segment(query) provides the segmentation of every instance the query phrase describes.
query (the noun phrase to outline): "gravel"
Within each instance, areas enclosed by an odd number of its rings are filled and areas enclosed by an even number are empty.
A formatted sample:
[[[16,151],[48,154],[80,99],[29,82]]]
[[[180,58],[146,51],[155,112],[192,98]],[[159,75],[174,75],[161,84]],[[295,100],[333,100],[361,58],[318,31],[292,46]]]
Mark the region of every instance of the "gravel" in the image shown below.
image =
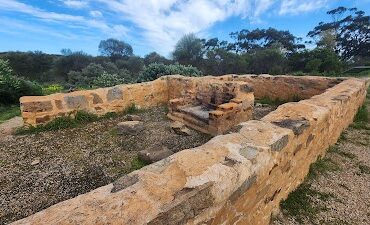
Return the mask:
[[[315,196],[311,196],[311,203],[314,207],[322,209],[312,218],[305,220],[304,224],[323,224],[342,225],[351,224],[366,225],[370,224],[370,134],[370,130],[357,130],[349,127],[344,133],[342,138],[338,141],[337,146],[339,151],[329,151],[325,157],[330,159],[338,165],[341,169],[334,171],[330,171],[324,174],[319,174],[311,183],[311,188],[322,193],[330,194],[334,196],[325,201]],[[290,225],[301,224],[284,212],[280,212],[271,223],[274,225]],[[367,171],[361,170],[361,168],[367,168]]]
[[[198,146],[208,141],[211,137],[207,135],[194,131],[191,136],[181,136],[174,133],[170,127],[171,121],[167,120],[165,108],[159,107],[140,113],[146,129],[136,136],[124,135],[117,135],[115,127],[118,123],[124,121],[123,116],[94,122],[78,128],[54,131],[22,136],[8,136],[0,138],[0,224],[5,224],[26,217],[61,201],[66,200],[112,182],[124,174],[131,172],[131,163],[137,156],[137,152],[155,146],[165,146],[174,152]]]

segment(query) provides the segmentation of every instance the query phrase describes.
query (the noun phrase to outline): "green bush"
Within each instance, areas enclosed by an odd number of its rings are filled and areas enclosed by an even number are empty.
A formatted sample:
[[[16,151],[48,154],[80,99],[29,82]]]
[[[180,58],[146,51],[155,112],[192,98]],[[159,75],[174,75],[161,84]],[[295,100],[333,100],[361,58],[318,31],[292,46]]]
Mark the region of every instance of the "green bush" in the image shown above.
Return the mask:
[[[14,75],[12,70],[9,65],[9,62],[4,60],[0,59],[0,104],[15,104],[19,103],[19,98],[23,96],[27,96],[42,95],[42,90],[41,86],[34,82],[29,81]]]
[[[125,79],[120,77],[116,74],[111,74],[104,72],[103,73],[103,74],[93,80],[93,85],[97,87],[109,87],[125,83]]]
[[[56,93],[60,93],[64,89],[63,86],[62,86],[58,84],[52,84],[48,85],[42,88],[42,90],[44,95],[48,95]]]
[[[169,65],[153,63],[153,64],[148,65],[141,74],[139,80],[139,81],[143,82],[144,81],[151,81],[156,79],[162,76],[167,75],[178,74],[188,76],[201,76],[203,72],[199,71],[196,67],[190,66],[179,65],[181,64],[175,64]]]

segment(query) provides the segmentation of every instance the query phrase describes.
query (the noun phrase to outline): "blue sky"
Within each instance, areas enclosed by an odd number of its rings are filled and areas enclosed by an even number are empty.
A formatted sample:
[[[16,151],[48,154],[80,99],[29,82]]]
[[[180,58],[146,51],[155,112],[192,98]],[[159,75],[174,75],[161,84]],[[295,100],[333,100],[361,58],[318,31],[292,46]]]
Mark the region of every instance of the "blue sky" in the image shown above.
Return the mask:
[[[32,51],[39,50],[49,53],[60,53],[61,48],[69,48],[75,51],[81,50],[93,55],[98,55],[98,45],[101,40],[113,37],[131,44],[134,49],[134,54],[142,56],[154,50],[165,56],[169,57],[174,45],[181,36],[187,33],[194,33],[203,38],[218,37],[223,40],[229,40],[229,33],[243,29],[265,28],[272,27],[284,30],[290,30],[294,35],[304,37],[317,24],[321,21],[327,21],[331,19],[325,12],[338,6],[356,7],[370,14],[370,0],[0,0],[0,51]]]

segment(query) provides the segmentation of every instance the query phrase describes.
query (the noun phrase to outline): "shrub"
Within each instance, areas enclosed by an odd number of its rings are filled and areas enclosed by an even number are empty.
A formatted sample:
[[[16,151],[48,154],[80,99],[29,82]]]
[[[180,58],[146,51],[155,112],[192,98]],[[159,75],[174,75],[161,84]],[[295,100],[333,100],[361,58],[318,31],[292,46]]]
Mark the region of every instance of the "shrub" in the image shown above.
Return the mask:
[[[93,80],[93,85],[99,87],[108,87],[117,85],[122,84],[125,82],[125,79],[120,77],[116,74],[109,74],[105,72],[103,72],[103,74]]]
[[[64,89],[63,86],[62,86],[58,84],[50,84],[52,85],[48,85],[42,88],[43,93],[44,95],[48,95],[56,93],[59,93]]]
[[[30,96],[37,95],[42,95],[42,90],[41,86],[34,82],[29,81],[14,75],[12,70],[9,65],[8,61],[2,60],[0,58],[0,104],[14,104],[19,103],[19,98],[26,95]]]
[[[189,65],[190,66],[179,65],[181,64],[175,64],[169,65],[153,63],[146,67],[140,76],[139,81],[143,82],[144,81],[151,81],[165,75],[178,74],[188,76],[200,76],[203,74],[197,68]]]

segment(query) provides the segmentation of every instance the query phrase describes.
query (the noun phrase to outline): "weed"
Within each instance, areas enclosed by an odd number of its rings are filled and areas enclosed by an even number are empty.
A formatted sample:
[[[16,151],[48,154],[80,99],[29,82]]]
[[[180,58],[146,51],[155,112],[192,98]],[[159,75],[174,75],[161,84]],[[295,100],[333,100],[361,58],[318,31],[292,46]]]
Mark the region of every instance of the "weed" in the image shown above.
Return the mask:
[[[279,98],[273,99],[270,98],[265,96],[266,97],[262,97],[262,98],[255,101],[257,103],[270,105],[277,106],[281,105],[287,102],[288,101],[280,100]]]
[[[339,146],[335,145],[333,146],[331,146],[328,151],[329,152],[335,153],[339,155],[347,158],[352,159],[356,158],[356,155],[340,150]]]
[[[370,174],[370,167],[362,164],[360,164],[359,167],[361,173],[364,174]]]
[[[319,211],[327,210],[327,207],[323,207],[313,206],[311,198],[317,196],[320,200],[325,201],[329,200],[334,195],[326,193],[322,193],[312,189],[310,184],[308,182],[304,182],[294,191],[289,194],[287,199],[280,203],[281,207],[286,213],[295,218],[297,222],[302,223],[305,218],[312,220]]]
[[[133,102],[131,105],[124,110],[124,114],[133,114],[142,112],[145,110],[138,108]]]
[[[357,122],[353,123],[349,126],[352,128],[358,130],[370,130],[370,126],[367,125],[369,124],[362,122]]]
[[[145,166],[148,165],[145,161],[141,160],[137,157],[131,162],[131,171],[137,170],[140,169]]]
[[[369,121],[369,117],[366,105],[364,103],[364,105],[360,107],[355,117],[354,122],[357,123],[368,123]]]
[[[9,106],[1,106],[0,104],[0,125],[3,122],[12,118],[20,115],[20,110],[19,106],[15,105]]]
[[[75,118],[74,118],[76,122],[80,124],[84,124],[97,121],[100,118],[97,115],[83,111],[78,111],[75,116]]]
[[[320,174],[325,174],[330,171],[337,171],[341,169],[338,165],[329,158],[322,158],[324,159],[319,158],[316,162],[311,165],[308,175],[308,179],[314,179]]]

